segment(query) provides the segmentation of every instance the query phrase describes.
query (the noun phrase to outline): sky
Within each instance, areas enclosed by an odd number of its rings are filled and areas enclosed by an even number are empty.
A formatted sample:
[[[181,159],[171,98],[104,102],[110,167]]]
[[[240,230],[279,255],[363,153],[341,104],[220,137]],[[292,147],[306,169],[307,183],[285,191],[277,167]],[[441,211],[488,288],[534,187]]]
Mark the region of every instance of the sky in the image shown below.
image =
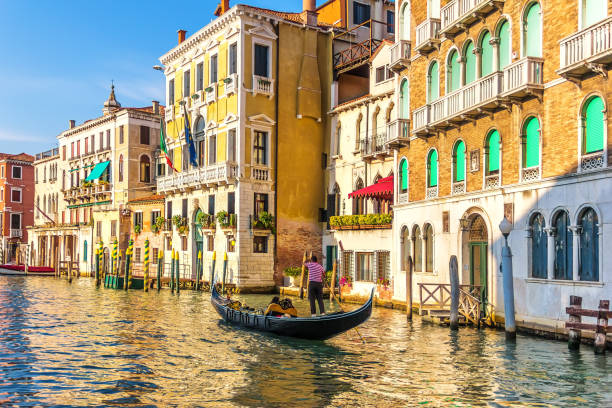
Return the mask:
[[[151,68],[159,62],[158,58],[177,44],[177,29],[186,29],[188,36],[209,23],[214,17],[213,13],[218,0],[186,0],[174,2],[154,0],[77,0],[0,0],[0,148],[0,152],[35,154],[57,146],[57,135],[68,127],[68,121],[74,119],[79,124],[102,115],[102,104],[108,97],[112,80],[114,81],[117,100],[125,107],[150,106],[152,100],[165,101],[164,74]],[[286,11],[301,12],[302,0],[230,0],[230,6],[240,3]]]

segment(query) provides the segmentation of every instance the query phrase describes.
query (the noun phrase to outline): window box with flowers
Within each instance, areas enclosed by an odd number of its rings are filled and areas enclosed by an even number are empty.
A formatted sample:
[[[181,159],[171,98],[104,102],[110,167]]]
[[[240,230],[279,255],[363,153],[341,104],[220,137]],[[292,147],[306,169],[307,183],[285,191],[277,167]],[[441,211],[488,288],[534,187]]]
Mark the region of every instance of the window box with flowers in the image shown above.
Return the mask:
[[[156,218],[155,222],[151,227],[152,232],[156,234],[163,230],[166,220],[164,217],[160,216]]]
[[[275,221],[274,216],[269,213],[263,210],[259,215],[253,219],[252,226],[253,230],[268,231],[274,234],[275,225]]]
[[[186,218],[179,215],[174,215],[176,216],[172,217],[172,221],[176,228],[179,234],[184,235],[185,235],[189,232],[189,228],[187,219]]]
[[[333,230],[360,230],[383,229],[392,229],[393,214],[367,214],[365,215],[356,215],[334,216],[330,218],[330,225]]]
[[[220,225],[221,229],[228,230],[235,230],[236,228],[236,214],[230,214],[229,215],[227,211],[220,211],[216,214],[216,218]]]
[[[196,224],[198,224],[202,230],[215,230],[216,228],[216,221],[214,216],[213,215],[201,212],[198,212],[196,219]]]

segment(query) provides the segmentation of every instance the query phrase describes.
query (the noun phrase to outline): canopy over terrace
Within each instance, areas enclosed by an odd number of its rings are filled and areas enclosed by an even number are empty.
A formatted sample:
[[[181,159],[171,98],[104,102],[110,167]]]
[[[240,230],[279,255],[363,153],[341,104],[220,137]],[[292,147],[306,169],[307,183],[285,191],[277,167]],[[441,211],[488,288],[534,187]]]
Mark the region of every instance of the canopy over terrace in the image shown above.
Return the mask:
[[[355,191],[349,194],[348,197],[354,200],[363,200],[372,199],[375,213],[389,213],[391,203],[393,202],[393,198],[394,176],[392,175],[385,178],[379,179],[376,183],[361,189]],[[364,209],[364,206],[360,207]]]

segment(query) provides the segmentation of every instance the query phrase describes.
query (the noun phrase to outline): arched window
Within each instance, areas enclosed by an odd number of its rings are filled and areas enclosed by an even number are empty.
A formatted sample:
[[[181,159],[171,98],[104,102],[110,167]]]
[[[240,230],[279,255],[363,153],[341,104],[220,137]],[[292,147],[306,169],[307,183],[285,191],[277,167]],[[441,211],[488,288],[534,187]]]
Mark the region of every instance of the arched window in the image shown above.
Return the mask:
[[[400,110],[402,119],[410,119],[409,94],[409,84],[407,79],[403,79],[401,83],[400,92]]]
[[[336,130],[335,145],[335,153],[336,155],[340,155],[341,150],[340,150],[341,130],[341,124],[342,123],[338,122]]]
[[[609,0],[581,0],[582,29],[588,27],[600,21],[608,15],[607,10],[607,4]]]
[[[494,53],[493,46],[491,43],[491,35],[487,30],[481,37],[480,45],[481,51],[480,67],[481,77],[484,77],[492,73],[494,69],[493,65]]]
[[[357,120],[356,125],[355,145],[355,151],[357,151],[360,149],[361,133],[361,126],[363,118],[363,114],[361,113],[360,113]]]
[[[410,255],[410,246],[411,242],[409,238],[409,232],[407,227],[403,227],[401,231],[401,258],[400,263],[402,271],[408,271],[408,258]]]
[[[365,200],[364,198],[355,197],[351,200],[353,200],[353,215],[357,215],[364,214]],[[359,190],[364,188],[364,183],[362,179],[358,178],[355,185],[355,191]]]
[[[579,218],[580,234],[580,239],[579,258],[580,262],[579,269],[579,276],[581,281],[599,281],[599,233],[598,218],[596,213],[591,207],[582,212]]]
[[[150,181],[150,160],[148,156],[144,155],[140,157],[140,182],[149,183]]]
[[[427,160],[427,187],[436,187],[438,184],[438,155],[435,149],[429,152]]]
[[[401,194],[403,194],[407,193],[408,189],[408,162],[406,159],[402,159],[400,163],[399,174],[399,190]]]
[[[539,120],[535,117],[530,117],[525,123],[523,129],[522,141],[523,147],[523,168],[539,167],[540,161],[540,127]]]
[[[409,3],[405,2],[402,9],[401,18],[401,39],[404,40],[410,40],[410,10]]]
[[[413,230],[412,238],[414,247],[413,251],[414,255],[414,272],[423,272],[422,254],[423,248],[422,242],[421,231],[419,227],[415,226]]]
[[[123,181],[124,176],[124,164],[123,155],[120,155],[119,159],[118,172],[118,181],[121,182]]]
[[[427,13],[428,18],[435,18],[439,19],[440,17],[440,0],[428,0],[427,3]]]
[[[461,182],[465,181],[465,145],[463,141],[458,141],[455,145],[453,151],[453,167],[454,171],[453,178],[453,182]]]
[[[499,45],[498,49],[499,57],[499,70],[501,70],[510,64],[511,58],[510,30],[510,26],[507,20],[504,20],[499,26],[497,36],[499,39]]]
[[[588,154],[602,151],[604,147],[604,125],[605,127],[604,112],[605,108],[602,99],[596,96],[590,99],[584,106],[582,114],[582,131],[583,135],[582,140],[582,150],[583,154]]]
[[[430,224],[426,224],[424,229],[425,249],[425,272],[433,272],[433,250],[434,246],[433,229]]]
[[[531,269],[532,277],[546,279],[547,277],[547,238],[545,230],[545,222],[544,217],[539,213],[537,213],[532,216],[530,224],[531,232]]]
[[[486,139],[485,146],[486,158],[485,167],[486,171],[486,175],[496,174],[499,173],[500,163],[500,136],[498,130],[491,130]]]
[[[339,185],[336,183],[334,187],[333,193],[334,201],[334,207],[333,205],[334,211],[334,215],[340,215],[341,213],[341,191]]]
[[[567,280],[573,280],[572,264],[573,238],[572,232],[569,228],[570,224],[568,213],[565,211],[560,211],[555,217],[553,221],[553,225],[555,233],[554,239],[555,249],[554,272],[554,279]]]
[[[200,116],[196,122],[194,138],[194,142],[196,146],[198,157],[198,162],[200,167],[205,166],[205,162],[206,154],[205,156],[206,143],[205,138],[206,140],[205,133],[205,122],[204,118]]]
[[[539,3],[535,2],[528,6],[524,15],[523,22],[523,44],[525,56],[542,57],[541,18],[541,8]]]
[[[451,92],[460,88],[461,84],[461,72],[459,58],[460,60],[460,55],[456,50],[452,50],[448,57],[447,64],[447,94]]]
[[[464,48],[465,62],[465,83],[466,85],[476,80],[476,56],[474,53],[474,44],[472,41],[468,41],[468,42]]]
[[[427,93],[428,102],[432,102],[439,98],[440,93],[439,90],[439,69],[437,61],[433,61],[429,68],[427,79],[428,95]]]

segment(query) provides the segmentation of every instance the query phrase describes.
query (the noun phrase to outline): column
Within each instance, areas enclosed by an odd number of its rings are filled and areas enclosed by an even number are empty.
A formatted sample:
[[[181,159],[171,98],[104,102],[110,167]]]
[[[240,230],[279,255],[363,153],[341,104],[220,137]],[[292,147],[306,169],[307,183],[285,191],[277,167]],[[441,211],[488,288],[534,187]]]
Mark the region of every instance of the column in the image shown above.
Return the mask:
[[[460,83],[459,88],[463,87],[465,84],[465,80],[466,68],[465,64],[466,60],[461,54],[458,59],[458,60],[460,67]]]
[[[481,66],[482,60],[481,62],[482,56],[482,49],[479,47],[475,47],[473,52],[476,58],[476,79],[478,79],[482,77],[482,71]]]
[[[552,227],[545,228],[547,235],[547,276],[550,281],[555,278],[554,274],[555,258],[555,244],[556,228]]]
[[[494,72],[499,70],[501,69],[500,65],[499,54],[499,45],[500,41],[499,37],[492,37],[489,42],[489,44],[491,44],[493,48],[493,64],[492,68]]]
[[[572,232],[573,245],[572,250],[573,251],[572,256],[572,263],[573,281],[580,281],[579,274],[579,250],[580,240],[581,226],[574,225],[576,226],[570,226],[568,227]]]

